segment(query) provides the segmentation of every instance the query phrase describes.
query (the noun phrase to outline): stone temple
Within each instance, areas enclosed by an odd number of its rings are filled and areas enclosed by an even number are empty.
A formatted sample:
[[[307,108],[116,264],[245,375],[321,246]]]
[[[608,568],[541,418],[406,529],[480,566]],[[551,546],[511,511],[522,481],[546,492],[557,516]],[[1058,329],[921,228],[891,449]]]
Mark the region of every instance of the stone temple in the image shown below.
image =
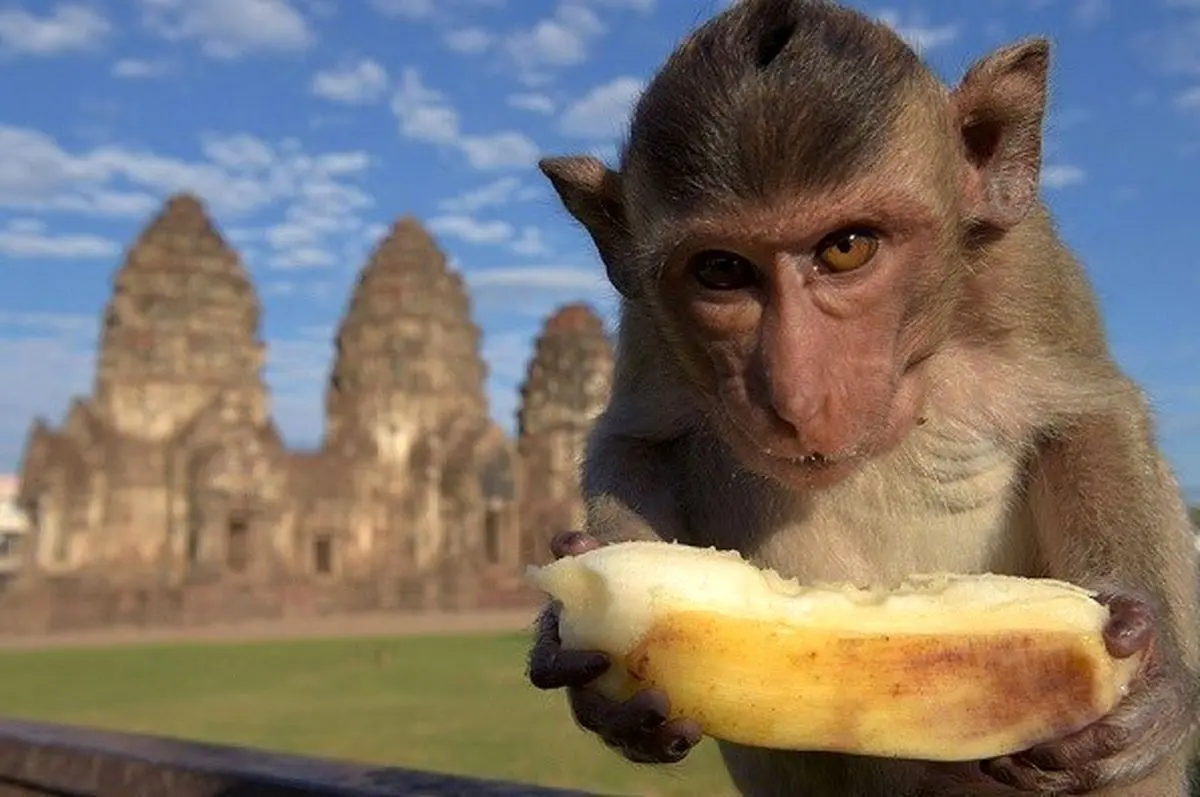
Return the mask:
[[[525,491],[521,505],[522,529],[520,556],[525,561],[539,563],[549,561],[548,538],[557,531],[582,528],[584,514],[577,471],[591,423],[608,402],[614,351],[600,318],[585,304],[573,304],[562,308],[548,320],[537,342],[521,392],[521,403],[518,415],[518,448],[526,481],[537,484],[539,489]]]
[[[399,218],[362,268],[336,335],[326,392],[324,434],[317,450],[288,450],[274,424],[263,369],[268,354],[261,338],[261,304],[237,253],[225,242],[196,196],[173,196],[128,250],[104,314],[93,394],[73,400],[61,427],[34,420],[23,457],[17,499],[30,521],[20,574],[0,598],[0,630],[14,631],[127,624],[208,622],[228,619],[380,609],[493,605],[531,599],[519,584],[523,563],[542,560],[548,533],[580,519],[577,464],[588,428],[607,398],[613,356],[602,323],[586,305],[569,305],[547,320],[523,386],[517,442],[489,417],[480,331],[472,320],[469,293],[430,234],[414,217]]]

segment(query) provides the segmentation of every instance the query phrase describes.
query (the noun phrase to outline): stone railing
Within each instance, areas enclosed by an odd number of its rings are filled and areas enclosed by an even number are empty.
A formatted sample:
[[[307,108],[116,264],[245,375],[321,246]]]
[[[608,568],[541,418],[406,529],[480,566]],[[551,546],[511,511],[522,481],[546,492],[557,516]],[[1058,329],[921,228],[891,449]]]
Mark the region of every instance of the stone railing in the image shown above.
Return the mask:
[[[586,793],[483,780],[426,772],[338,762],[243,748],[189,742],[167,738],[12,720],[0,720],[0,797],[597,797]]]

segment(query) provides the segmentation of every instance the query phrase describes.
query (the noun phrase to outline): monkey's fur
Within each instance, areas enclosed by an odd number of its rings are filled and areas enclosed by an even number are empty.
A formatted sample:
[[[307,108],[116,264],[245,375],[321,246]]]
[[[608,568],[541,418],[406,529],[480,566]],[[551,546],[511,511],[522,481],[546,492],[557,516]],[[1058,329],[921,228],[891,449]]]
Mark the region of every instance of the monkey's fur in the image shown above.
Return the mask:
[[[586,228],[623,300],[612,399],[593,430],[582,471],[588,510],[586,533],[558,539],[557,556],[616,540],[654,537],[731,549],[802,580],[888,585],[915,571],[991,572],[1061,578],[1099,591],[1113,608],[1106,639],[1116,656],[1149,647],[1148,663],[1115,712],[1089,728],[1013,757],[967,764],[943,764],[720,746],[737,787],[752,797],[1073,794],[1170,797],[1184,794],[1196,723],[1200,650],[1196,553],[1180,491],[1157,447],[1144,397],[1112,359],[1092,291],[1080,266],[1061,242],[1037,194],[1049,48],[1040,38],[1001,49],[976,64],[953,90],[942,85],[895,33],[859,14],[823,0],[743,0],[699,29],[673,53],[639,100],[617,171],[589,157],[550,158],[541,165],[568,211]],[[531,680],[542,688],[568,687],[575,718],[633,761],[678,761],[699,738],[687,718],[664,724],[664,697],[653,692],[619,706],[583,688],[608,664],[602,654],[559,650],[550,607],[531,655]]]

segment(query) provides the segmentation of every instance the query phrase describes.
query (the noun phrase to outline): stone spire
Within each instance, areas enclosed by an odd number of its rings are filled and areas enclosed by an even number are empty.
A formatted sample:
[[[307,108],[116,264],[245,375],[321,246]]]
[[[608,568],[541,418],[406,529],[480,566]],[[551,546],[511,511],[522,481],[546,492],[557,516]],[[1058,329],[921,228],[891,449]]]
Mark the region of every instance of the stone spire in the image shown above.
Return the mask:
[[[486,369],[480,351],[480,331],[472,319],[469,297],[462,278],[450,269],[445,255],[429,232],[412,216],[400,218],[374,250],[360,274],[335,340],[337,348],[326,399],[327,436],[336,437],[353,426],[373,437],[381,450],[402,458],[412,439],[403,429],[431,428],[449,416],[464,415],[483,418],[487,412],[485,388]]]
[[[537,341],[526,379],[521,388],[521,404],[518,414],[518,434],[523,437],[540,435],[558,430],[589,426],[606,403],[611,383],[613,352],[602,321],[589,305],[582,303],[565,305],[548,318]]]
[[[531,486],[523,491],[519,515],[521,519],[520,556],[524,562],[544,563],[549,557],[548,536],[558,530],[583,527],[583,506],[579,482],[579,467],[590,428],[608,400],[612,377],[613,351],[600,317],[586,304],[572,304],[561,308],[545,322],[521,389],[521,403],[518,413],[518,451],[524,484]]]
[[[252,415],[266,417],[266,396],[261,374],[265,350],[259,334],[260,307],[254,288],[236,252],[223,240],[199,199],[187,193],[171,197],[138,237],[114,279],[114,294],[105,309],[96,376],[96,399],[101,415],[123,432],[135,437],[163,438],[169,436],[219,391],[240,393],[252,404]]]

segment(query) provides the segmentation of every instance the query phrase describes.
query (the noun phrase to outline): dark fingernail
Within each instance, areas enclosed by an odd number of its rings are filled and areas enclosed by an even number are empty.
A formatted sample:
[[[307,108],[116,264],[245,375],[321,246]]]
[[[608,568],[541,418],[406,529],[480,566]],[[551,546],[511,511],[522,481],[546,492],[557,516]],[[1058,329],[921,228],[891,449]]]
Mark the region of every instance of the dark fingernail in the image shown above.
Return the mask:
[[[1146,605],[1138,601],[1122,597],[1118,597],[1109,602],[1110,616],[1104,632],[1106,647],[1110,655],[1116,658],[1126,658],[1143,649],[1150,643],[1153,627],[1150,610]]]
[[[552,554],[557,558],[579,555],[600,547],[600,542],[590,535],[579,531],[566,531],[555,535],[552,539],[550,545]]]
[[[670,757],[678,759],[686,755],[690,750],[693,745],[688,739],[677,737],[668,744],[667,752]]]

